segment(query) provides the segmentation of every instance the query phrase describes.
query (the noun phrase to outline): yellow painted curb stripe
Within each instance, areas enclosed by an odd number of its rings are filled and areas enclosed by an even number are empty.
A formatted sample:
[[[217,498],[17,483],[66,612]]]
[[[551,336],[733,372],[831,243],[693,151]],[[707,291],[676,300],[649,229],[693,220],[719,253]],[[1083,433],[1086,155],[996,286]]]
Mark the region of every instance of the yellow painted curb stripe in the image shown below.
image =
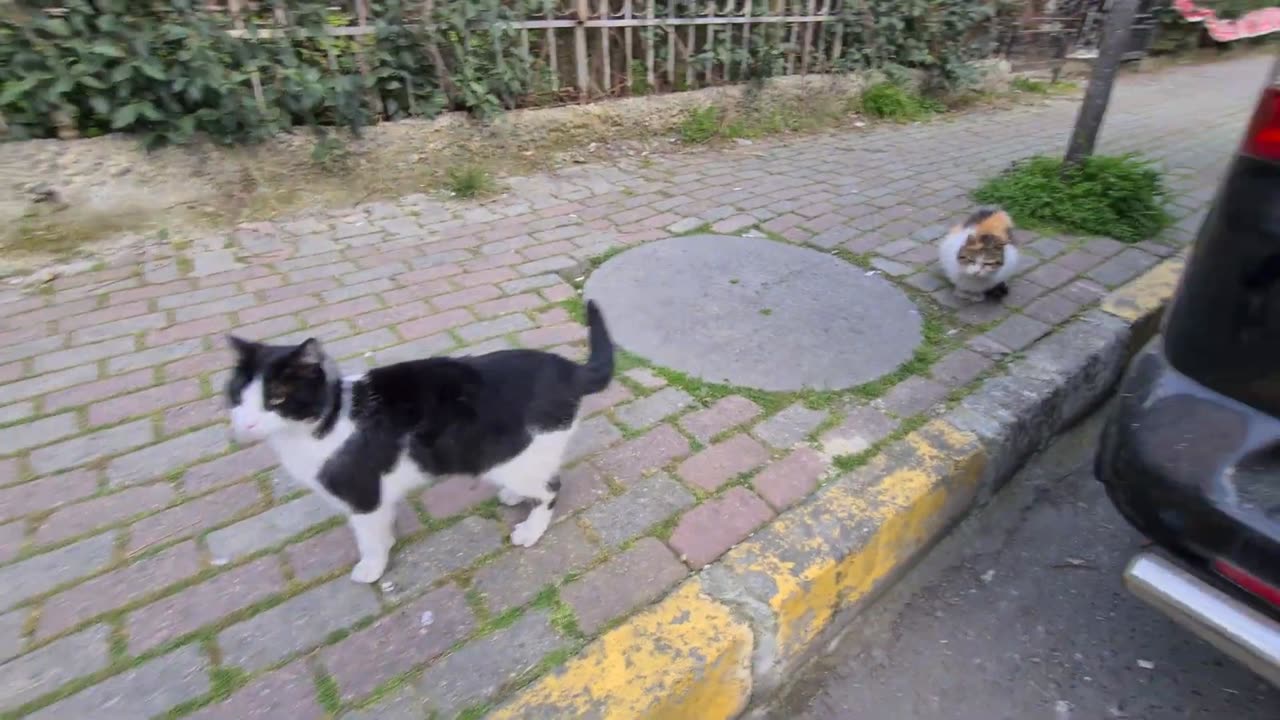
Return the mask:
[[[751,658],[753,642],[751,628],[733,616],[729,608],[704,594],[697,578],[685,582],[667,598],[591,643],[582,653],[535,683],[488,717],[496,719],[679,720],[729,720],[745,709],[752,690]]]
[[[768,589],[753,598],[769,606],[774,620],[773,637],[764,639],[772,645],[770,664],[786,667],[799,658],[839,610],[867,597],[914,557],[971,504],[985,465],[985,454],[976,437],[936,419],[889,448],[865,466],[821,491],[813,500],[778,518],[774,523],[726,555],[717,576],[717,585]]]
[[[1127,321],[1132,325],[1161,311],[1166,303],[1172,298],[1176,290],[1185,265],[1185,258],[1176,256],[1165,260],[1139,277],[1107,295],[1100,304],[1103,311]]]

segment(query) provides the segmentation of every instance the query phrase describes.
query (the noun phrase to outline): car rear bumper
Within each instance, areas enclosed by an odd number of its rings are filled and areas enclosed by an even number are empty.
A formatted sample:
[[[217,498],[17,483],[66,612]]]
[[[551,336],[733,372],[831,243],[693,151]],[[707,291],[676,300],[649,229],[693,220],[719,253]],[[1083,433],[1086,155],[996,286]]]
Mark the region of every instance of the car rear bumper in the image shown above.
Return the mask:
[[[1125,584],[1133,594],[1158,609],[1188,630],[1249,667],[1275,685],[1280,686],[1280,623],[1204,581],[1176,562],[1160,554],[1145,551],[1132,559],[1124,574]]]
[[[1118,390],[1115,409],[1104,428],[1095,471],[1118,510],[1134,526],[1161,547],[1200,562],[1223,561],[1250,572],[1272,587],[1280,587],[1280,419],[1213,391],[1173,368],[1164,355],[1162,339],[1158,335],[1135,359]],[[1259,605],[1260,611],[1280,617],[1280,610]]]

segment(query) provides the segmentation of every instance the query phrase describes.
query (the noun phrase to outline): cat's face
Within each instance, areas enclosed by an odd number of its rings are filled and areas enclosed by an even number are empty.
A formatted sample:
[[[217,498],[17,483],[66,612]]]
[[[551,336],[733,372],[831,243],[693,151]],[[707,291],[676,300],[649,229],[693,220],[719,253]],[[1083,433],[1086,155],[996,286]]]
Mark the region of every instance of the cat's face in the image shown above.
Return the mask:
[[[960,249],[957,255],[958,263],[963,274],[973,277],[986,277],[994,274],[1002,268],[1004,263],[1004,250],[1005,242],[995,235],[974,233]]]
[[[291,427],[308,426],[320,420],[329,402],[331,366],[318,341],[311,338],[296,346],[265,345],[230,336],[229,341],[236,356],[236,365],[226,387],[233,433],[238,441],[261,440]]]

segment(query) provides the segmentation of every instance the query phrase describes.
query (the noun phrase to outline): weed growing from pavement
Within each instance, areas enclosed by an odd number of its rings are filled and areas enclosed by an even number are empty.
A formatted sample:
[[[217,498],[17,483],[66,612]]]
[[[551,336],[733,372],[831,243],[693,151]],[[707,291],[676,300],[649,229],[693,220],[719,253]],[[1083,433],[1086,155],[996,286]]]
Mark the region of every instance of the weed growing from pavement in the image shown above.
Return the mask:
[[[1164,206],[1167,193],[1160,173],[1151,162],[1131,154],[1119,156],[1096,155],[1086,158],[1078,167],[1066,168],[1060,158],[1036,156],[1016,163],[1004,172],[982,185],[974,194],[976,201],[1005,208],[1018,224],[1029,229],[1110,237],[1123,242],[1134,243],[1154,236],[1172,221]]]
[[[471,199],[491,194],[497,191],[497,185],[489,171],[476,165],[462,165],[449,168],[446,172],[446,187],[453,196],[464,199]]]

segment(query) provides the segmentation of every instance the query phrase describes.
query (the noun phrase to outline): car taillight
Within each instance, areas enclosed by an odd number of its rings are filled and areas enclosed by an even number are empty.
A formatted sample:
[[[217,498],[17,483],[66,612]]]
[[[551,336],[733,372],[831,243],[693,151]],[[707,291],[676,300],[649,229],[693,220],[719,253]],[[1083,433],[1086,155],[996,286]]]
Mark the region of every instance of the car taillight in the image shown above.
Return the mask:
[[[1265,601],[1274,607],[1280,608],[1280,588],[1270,584],[1245,570],[1222,560],[1214,560],[1212,564],[1215,571],[1248,593]]]
[[[1272,84],[1263,93],[1250,125],[1243,149],[1244,154],[1272,160],[1280,160],[1280,86]]]

